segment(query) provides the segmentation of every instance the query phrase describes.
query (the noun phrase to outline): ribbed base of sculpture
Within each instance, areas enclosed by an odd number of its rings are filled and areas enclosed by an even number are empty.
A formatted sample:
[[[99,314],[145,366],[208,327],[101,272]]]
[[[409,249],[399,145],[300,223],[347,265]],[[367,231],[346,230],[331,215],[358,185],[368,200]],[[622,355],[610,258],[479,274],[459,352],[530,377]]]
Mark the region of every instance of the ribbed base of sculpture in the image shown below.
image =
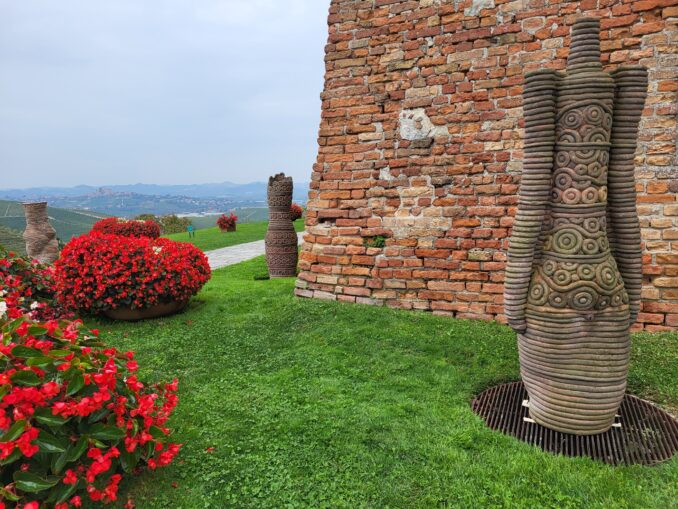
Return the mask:
[[[537,422],[547,427],[561,432],[588,435],[605,432],[611,427],[625,393],[630,351],[630,338],[628,328],[628,311],[620,310],[588,319],[584,316],[569,313],[555,314],[548,317],[542,316],[537,320],[528,319],[528,331],[518,338],[522,377],[531,400],[530,415]]]
[[[266,236],[266,259],[269,270],[269,274],[271,278],[295,277],[297,268],[298,258],[298,238],[296,232],[269,232]]]
[[[625,396],[615,420],[615,426],[605,433],[585,436],[563,433],[549,429],[530,419],[527,404],[532,405],[532,400],[528,400],[528,394],[522,383],[516,382],[490,388],[474,399],[472,403],[472,410],[484,420],[488,427],[540,448],[546,452],[573,457],[587,457],[613,465],[630,465],[635,464],[654,465],[671,459],[678,451],[678,422],[672,416],[650,403],[630,395]]]

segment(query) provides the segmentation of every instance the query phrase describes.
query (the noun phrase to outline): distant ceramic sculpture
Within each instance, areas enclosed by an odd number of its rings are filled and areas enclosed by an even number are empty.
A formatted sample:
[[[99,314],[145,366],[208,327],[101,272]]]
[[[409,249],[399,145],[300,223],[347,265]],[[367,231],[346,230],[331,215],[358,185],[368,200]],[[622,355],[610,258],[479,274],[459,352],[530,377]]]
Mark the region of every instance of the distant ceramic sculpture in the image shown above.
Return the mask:
[[[566,74],[543,68],[527,75],[524,92],[525,136],[524,162],[519,204],[510,244],[505,286],[505,308],[509,323],[518,334],[522,377],[529,394],[530,418],[553,430],[582,435],[602,433],[611,428],[625,392],[629,362],[630,326],[635,322],[640,306],[641,276],[641,250],[634,181],[634,161],[639,123],[649,84],[645,67],[623,65],[610,74],[603,71],[600,59],[600,21],[585,17],[574,24]]]
[[[46,202],[38,203],[25,203],[24,206],[26,222],[26,228],[24,232],[23,237],[26,243],[26,250],[28,255],[41,263],[50,264],[54,262],[59,256],[58,242],[56,236],[56,232],[49,222]]]
[[[295,277],[298,258],[298,238],[291,217],[291,210],[293,187],[292,177],[285,177],[284,172],[269,179],[268,190],[269,225],[265,240],[266,257],[270,278]]]

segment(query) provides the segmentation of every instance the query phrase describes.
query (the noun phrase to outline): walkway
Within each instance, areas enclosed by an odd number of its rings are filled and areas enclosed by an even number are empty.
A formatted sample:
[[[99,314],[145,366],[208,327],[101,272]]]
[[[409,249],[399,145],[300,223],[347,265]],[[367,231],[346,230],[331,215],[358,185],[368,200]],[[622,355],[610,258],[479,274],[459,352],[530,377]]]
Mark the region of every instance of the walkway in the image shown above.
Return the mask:
[[[265,254],[265,240],[241,244],[205,252],[208,257],[209,263],[212,270],[242,262]],[[301,243],[304,233],[298,233],[299,243]]]

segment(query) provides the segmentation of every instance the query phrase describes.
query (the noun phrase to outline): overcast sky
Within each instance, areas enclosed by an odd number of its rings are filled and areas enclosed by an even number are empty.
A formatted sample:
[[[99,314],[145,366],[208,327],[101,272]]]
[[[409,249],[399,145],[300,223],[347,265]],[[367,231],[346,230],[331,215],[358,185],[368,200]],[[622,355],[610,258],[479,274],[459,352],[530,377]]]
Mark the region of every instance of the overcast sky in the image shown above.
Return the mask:
[[[151,183],[172,184],[265,180],[273,172],[283,171],[307,182],[316,154],[323,74],[329,0],[0,0],[0,188],[52,185]]]

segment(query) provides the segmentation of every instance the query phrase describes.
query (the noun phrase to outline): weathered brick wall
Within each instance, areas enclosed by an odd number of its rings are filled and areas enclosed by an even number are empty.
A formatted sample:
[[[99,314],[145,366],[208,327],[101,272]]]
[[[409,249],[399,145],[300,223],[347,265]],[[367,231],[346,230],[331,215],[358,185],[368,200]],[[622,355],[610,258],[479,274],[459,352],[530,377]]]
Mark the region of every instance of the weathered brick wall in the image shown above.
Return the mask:
[[[296,295],[430,311],[468,318],[502,320],[502,295],[506,250],[517,199],[522,155],[521,96],[524,72],[542,67],[565,68],[571,23],[581,13],[602,17],[604,58],[608,64],[641,63],[650,68],[649,98],[642,123],[637,163],[638,200],[644,239],[644,308],[639,320],[650,330],[678,327],[678,157],[676,152],[678,71],[678,0],[514,0],[331,0],[318,160],[313,172],[305,238]],[[368,247],[378,235],[387,238],[385,247]]]

